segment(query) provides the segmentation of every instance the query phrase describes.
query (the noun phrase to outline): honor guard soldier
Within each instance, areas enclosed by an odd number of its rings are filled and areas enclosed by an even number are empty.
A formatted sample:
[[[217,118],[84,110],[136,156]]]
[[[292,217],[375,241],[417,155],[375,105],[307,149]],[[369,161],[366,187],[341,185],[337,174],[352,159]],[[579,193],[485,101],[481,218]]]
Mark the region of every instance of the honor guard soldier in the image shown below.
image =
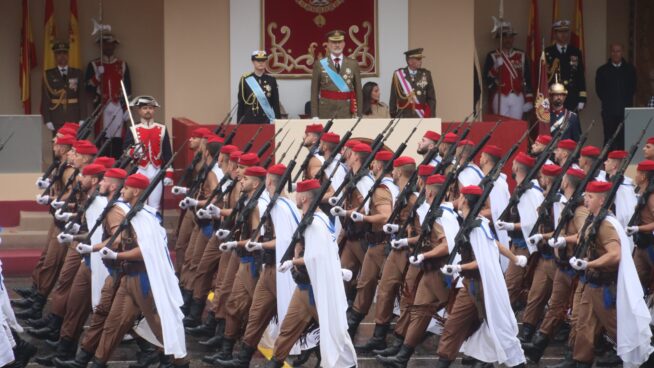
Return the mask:
[[[46,126],[54,134],[65,122],[74,121],[81,121],[86,116],[84,94],[81,90],[81,83],[83,83],[83,75],[81,70],[68,66],[68,58],[69,44],[66,42],[55,42],[52,47],[57,65],[53,68],[46,70],[43,75],[43,81],[41,109]]]
[[[346,57],[343,53],[345,45],[345,32],[338,30],[327,33],[329,55],[314,64],[311,87],[311,117],[324,119],[335,118],[350,118],[360,115],[359,108],[362,98],[361,78],[358,63],[353,59]]]
[[[524,51],[513,48],[514,38],[516,33],[508,21],[495,35],[496,40],[501,38],[500,48],[488,53],[484,66],[484,73],[489,91],[492,96],[492,110],[494,114],[506,116],[521,120],[523,114],[533,108],[533,96],[530,85],[529,61]]]
[[[554,134],[557,130],[562,128],[565,124],[570,127],[563,132],[562,140],[571,139],[575,141],[578,141],[581,134],[580,122],[577,113],[567,108],[566,101],[566,96],[570,95],[563,84],[557,82],[551,85],[549,89],[550,103],[550,131]]]
[[[574,111],[580,111],[584,108],[587,96],[584,72],[584,67],[581,50],[569,44],[570,38],[570,20],[558,20],[552,26],[555,37],[555,44],[544,49],[545,53],[548,70],[548,77],[551,85],[555,80],[555,75],[560,75],[560,82],[564,85],[568,92],[567,98],[565,100],[565,108]]]
[[[424,118],[436,117],[436,99],[434,85],[430,71],[421,67],[423,56],[423,48],[417,48],[404,52],[408,66],[396,70],[393,75],[391,91],[389,103],[391,117]]]
[[[258,50],[253,52],[251,58],[254,68],[253,72],[244,74],[240,79],[238,97],[238,112],[237,117],[240,122],[243,117],[244,124],[262,124],[273,123],[275,119],[280,117],[280,111],[279,96],[276,78],[266,73],[266,61],[268,57],[267,52]]]

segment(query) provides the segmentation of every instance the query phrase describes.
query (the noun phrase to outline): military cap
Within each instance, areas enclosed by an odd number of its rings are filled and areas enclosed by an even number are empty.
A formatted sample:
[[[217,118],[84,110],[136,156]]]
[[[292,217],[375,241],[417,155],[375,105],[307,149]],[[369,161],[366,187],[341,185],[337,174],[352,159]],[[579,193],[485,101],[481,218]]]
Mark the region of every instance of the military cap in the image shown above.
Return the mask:
[[[54,42],[52,46],[52,49],[55,53],[60,52],[68,52],[69,50],[69,46],[68,42],[60,41],[56,41],[58,42]]]
[[[553,23],[552,28],[557,31],[565,31],[570,30],[571,23],[569,20],[565,19],[561,19],[557,20]]]
[[[586,187],[586,192],[596,193],[600,193],[607,192],[611,189],[612,184],[608,182],[596,181],[591,181]]]
[[[147,95],[136,96],[130,103],[130,107],[140,107],[145,106],[160,107],[160,106],[154,97]]]
[[[96,37],[96,43],[100,43],[100,39],[104,43],[111,43],[120,44],[119,40],[110,32],[103,32],[101,38],[100,36]]]
[[[409,50],[405,52],[404,53],[405,57],[408,58],[417,58],[419,59],[424,58],[423,54],[423,48],[416,48],[414,49]]]
[[[329,41],[336,42],[340,42],[345,40],[345,32],[340,30],[333,30],[328,33],[327,34],[327,38]]]
[[[266,51],[260,50],[256,50],[252,52],[251,56],[251,60],[254,61],[266,61],[268,57]]]

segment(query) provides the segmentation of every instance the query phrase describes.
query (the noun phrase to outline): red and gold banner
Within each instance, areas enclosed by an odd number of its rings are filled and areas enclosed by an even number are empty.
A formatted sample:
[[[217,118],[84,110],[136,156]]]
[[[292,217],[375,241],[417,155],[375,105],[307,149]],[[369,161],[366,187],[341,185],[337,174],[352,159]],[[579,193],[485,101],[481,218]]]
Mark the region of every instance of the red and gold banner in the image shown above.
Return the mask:
[[[79,27],[79,21],[77,6],[77,0],[70,0],[70,9],[69,30],[68,28],[69,36],[69,66],[76,68],[81,68],[80,56]]]
[[[538,76],[539,66],[538,62],[542,50],[539,21],[538,0],[531,0],[528,22],[527,44],[526,49],[530,64],[531,70],[525,72],[530,73],[532,84],[537,80]]]
[[[582,62],[586,63],[585,62],[585,50],[584,35],[583,12],[583,0],[576,0],[575,3],[574,21],[571,36],[571,44],[576,47],[580,49],[582,57]]]
[[[21,92],[21,102],[22,102],[25,114],[31,114],[31,71],[36,65],[36,58],[35,47],[33,39],[28,0],[22,0],[22,24],[21,31],[20,54],[20,60],[19,64],[20,68],[19,77],[19,84]]]
[[[56,39],[56,31],[54,15],[54,9],[53,0],[45,0],[44,32],[44,46],[43,67],[43,71],[53,68],[56,64],[52,47]]]
[[[363,76],[373,76],[378,74],[377,19],[377,0],[360,0],[347,2],[343,0],[262,0],[262,48],[269,53],[268,71],[277,77],[298,78],[310,78],[313,65],[326,55],[326,33],[336,28],[346,33],[345,55],[358,61]]]

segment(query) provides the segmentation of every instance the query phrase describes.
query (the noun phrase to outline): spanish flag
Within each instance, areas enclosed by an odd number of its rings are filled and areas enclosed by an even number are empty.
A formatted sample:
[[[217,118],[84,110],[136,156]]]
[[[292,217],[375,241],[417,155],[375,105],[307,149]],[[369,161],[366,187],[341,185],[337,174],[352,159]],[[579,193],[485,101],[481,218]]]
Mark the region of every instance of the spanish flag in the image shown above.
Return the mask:
[[[525,72],[531,73],[530,76],[531,83],[534,84],[538,79],[539,64],[538,64],[540,55],[542,50],[542,45],[540,33],[539,21],[538,0],[531,0],[527,36],[527,44],[526,48],[530,64],[531,70]]]
[[[552,3],[552,20],[551,24],[554,24],[558,19],[559,21],[560,13],[559,0],[553,0]],[[550,29],[551,35],[550,39],[552,44],[554,43],[554,32],[553,28]]]
[[[54,55],[52,48],[56,38],[56,31],[54,15],[54,9],[53,0],[45,0],[44,34],[44,42],[43,71],[53,68],[56,66]]]
[[[22,102],[25,114],[31,114],[31,79],[30,77],[31,71],[36,65],[36,57],[31,24],[28,0],[22,0],[22,24],[21,31],[20,54],[20,60],[19,64],[20,68],[19,77],[19,84],[21,92],[21,102]]]
[[[70,8],[69,33],[69,66],[75,68],[80,68],[80,55],[79,28],[78,19],[77,0],[70,0]]]
[[[575,11],[573,28],[571,34],[571,44],[581,50],[582,62],[586,61],[585,60],[585,51],[584,36],[583,13],[583,0],[575,0]]]

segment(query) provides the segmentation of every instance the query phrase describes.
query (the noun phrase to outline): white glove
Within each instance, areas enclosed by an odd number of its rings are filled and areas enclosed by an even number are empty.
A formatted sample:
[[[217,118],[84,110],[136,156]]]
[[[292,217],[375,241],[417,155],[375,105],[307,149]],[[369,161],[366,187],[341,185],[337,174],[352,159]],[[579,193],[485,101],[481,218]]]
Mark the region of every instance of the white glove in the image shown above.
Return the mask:
[[[55,130],[54,126],[52,122],[47,122],[46,125],[47,129],[51,131],[54,131]]]
[[[351,213],[350,218],[355,222],[363,222],[364,218],[364,215],[356,211]]]
[[[310,119],[313,121],[318,121],[321,119],[317,116],[315,116]]]
[[[515,224],[502,221],[497,221],[497,227],[499,230],[512,231],[515,229]]]
[[[219,249],[223,252],[226,252],[236,247],[237,245],[237,241],[227,241],[229,242],[224,242],[219,245]]]
[[[205,210],[211,217],[218,218],[220,217],[220,213],[221,209],[213,204],[209,204],[205,209]]]
[[[207,210],[202,208],[198,210],[197,209],[196,214],[198,218],[208,220],[212,218],[212,216],[206,211]]]
[[[101,258],[103,259],[117,260],[118,253],[106,247],[104,247],[100,250]]]
[[[278,268],[278,272],[283,273],[284,273],[290,270],[293,266],[292,260],[286,260],[288,261],[284,261]]]
[[[352,280],[353,275],[352,271],[348,269],[343,268],[341,269],[342,273],[342,277],[343,281],[348,282]]]
[[[575,257],[571,257],[573,258],[570,258],[569,262],[572,268],[576,269],[574,270],[582,271],[586,269],[588,265],[587,261],[582,259],[578,259]]]
[[[188,207],[186,203],[185,199],[182,199],[179,203],[179,207],[184,210],[186,210]]]
[[[296,192],[297,186],[297,184],[296,183],[292,183],[291,186],[291,192]]]
[[[504,62],[502,57],[497,57],[494,64],[496,68],[502,66]]]
[[[577,106],[577,110],[580,111],[584,109],[585,105],[585,103],[583,102],[579,102]]]
[[[564,247],[566,245],[566,241],[564,237],[559,237],[555,239],[553,238],[552,238],[548,240],[548,245],[553,248],[557,248],[556,249]]]
[[[336,216],[343,217],[347,215],[347,211],[342,208],[343,207],[335,206],[330,210],[330,214],[331,212],[332,216]]]
[[[224,229],[220,229],[216,231],[215,235],[221,240],[222,240],[228,237],[231,232],[228,230]]]
[[[78,234],[81,227],[81,225],[77,223],[73,223],[68,229],[68,233],[71,234]]]
[[[60,209],[64,204],[66,202],[62,201],[59,201],[55,200],[51,202],[51,206],[56,209]]]
[[[533,246],[535,246],[540,243],[543,239],[543,235],[541,234],[535,234],[527,239],[529,243]]]
[[[407,247],[408,247],[408,238],[400,238],[402,239],[397,239],[391,240],[391,247],[395,249],[401,249]]]
[[[42,190],[47,188],[50,184],[51,182],[49,178],[44,179],[40,178],[39,178],[36,183],[37,188]]]
[[[395,224],[385,224],[383,227],[383,231],[388,234],[393,234],[399,231],[399,225]]]
[[[526,102],[525,104],[524,102],[522,109],[523,113],[525,113],[533,109],[533,103],[531,102]]]
[[[182,200],[186,203],[187,208],[189,207],[193,207],[197,206],[198,202],[196,199],[188,197],[186,197]]]
[[[36,198],[36,202],[39,204],[43,205],[47,205],[48,204],[50,200],[50,196],[46,195],[37,195]]]
[[[64,222],[68,222],[70,219],[74,214],[70,212],[61,212],[61,208],[59,208],[55,213],[55,218],[60,221]]]
[[[188,188],[180,186],[173,186],[173,188],[171,190],[172,194],[175,195],[184,195],[188,192]]]
[[[632,226],[628,226],[626,229],[626,234],[630,236],[636,234],[638,231],[639,233],[639,227],[636,225]]]
[[[73,235],[64,233],[65,232],[62,232],[57,235],[57,241],[61,244],[67,244],[72,242],[73,240]]]
[[[80,254],[88,254],[92,252],[93,251],[93,247],[92,246],[87,244],[79,243],[76,247],[76,251]]]
[[[517,255],[516,258],[515,265],[522,268],[526,267],[528,262],[527,257],[523,255]]]
[[[339,197],[335,197],[333,196],[328,199],[328,203],[332,206],[336,206],[339,200]]]
[[[246,250],[249,252],[251,252],[259,250],[263,250],[263,246],[261,242],[256,242],[248,241],[245,246]]]
[[[456,273],[460,273],[462,269],[460,264],[454,264],[452,265],[446,265],[444,266],[440,269],[443,274],[452,276],[453,275]]]
[[[422,263],[424,261],[425,257],[423,254],[418,254],[417,256],[413,256],[413,255],[409,257],[409,262],[413,265],[418,265]]]
[[[168,177],[165,177],[163,180],[163,185],[167,187],[170,186],[172,186],[174,183],[172,179]]]
[[[96,69],[98,76],[101,76],[104,72],[104,66],[102,65],[98,65]]]

